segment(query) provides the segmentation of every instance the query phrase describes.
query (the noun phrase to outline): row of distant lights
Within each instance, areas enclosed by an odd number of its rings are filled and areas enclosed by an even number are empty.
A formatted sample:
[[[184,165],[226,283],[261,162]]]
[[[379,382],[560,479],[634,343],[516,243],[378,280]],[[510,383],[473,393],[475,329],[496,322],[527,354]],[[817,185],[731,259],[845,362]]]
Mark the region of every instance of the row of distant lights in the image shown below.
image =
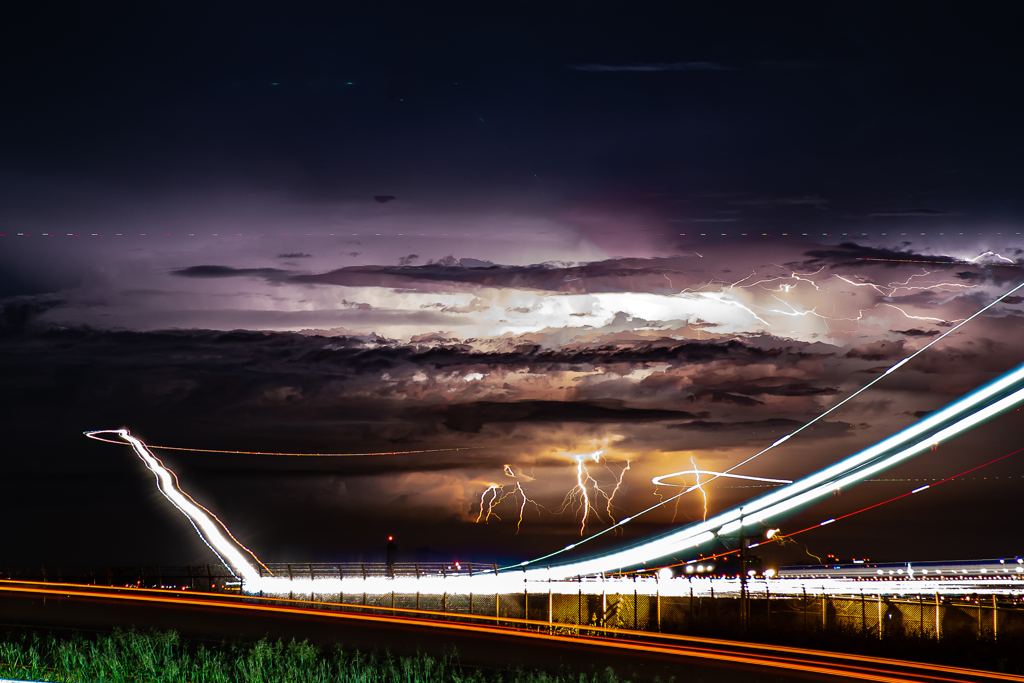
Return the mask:
[[[1016,568],[1016,573],[1024,573],[1024,567],[1020,566],[1022,560],[1018,560],[1018,565]],[[982,568],[976,571],[980,574],[988,574],[988,568]],[[970,574],[975,572],[970,572],[966,569],[963,569],[959,572],[964,575]],[[900,575],[904,574],[904,569],[896,569],[895,574]],[[883,575],[885,573],[883,569],[879,569],[875,572],[879,575]],[[929,569],[922,569],[921,574],[929,574]],[[1005,568],[1001,570],[1003,574],[1010,573],[1008,569]],[[934,574],[942,574],[941,570],[935,569]],[[895,570],[887,570],[889,575],[893,575]],[[953,575],[957,574],[957,570],[950,570]]]
[[[730,237],[737,236],[757,236],[756,234],[744,233],[737,235],[721,232],[720,236]],[[716,236],[708,233],[693,234],[679,233],[678,236]],[[620,236],[627,235],[627,233],[594,233],[595,236],[610,235]],[[840,233],[839,236],[846,237],[855,237],[855,233]],[[55,237],[60,235],[52,233],[41,233],[41,236]],[[18,232],[15,236],[31,237],[29,233]],[[536,235],[547,235],[558,236],[558,233],[532,233]],[[106,235],[99,233],[92,233],[87,236],[103,237]],[[66,233],[66,236],[79,237],[83,235],[74,233]],[[370,234],[352,233],[351,236],[370,236]],[[779,236],[768,233],[762,233],[759,235],[768,237]],[[781,236],[798,236],[794,233],[782,233]],[[128,236],[128,233],[116,233],[112,236]],[[832,233],[822,233],[821,236],[834,237]],[[173,233],[163,233],[163,236],[174,237]],[[522,236],[518,233],[508,233],[509,236]],[[139,236],[150,236],[150,233],[139,233]],[[372,236],[385,236],[381,233],[373,233]],[[801,236],[814,236],[809,233],[802,233]],[[189,233],[188,236],[198,236],[198,233]],[[235,233],[234,236],[244,236],[244,233]],[[292,236],[292,233],[283,233],[282,236]],[[471,233],[464,233],[460,236],[472,236]],[[493,236],[495,233],[487,233],[483,236]],[[328,236],[341,236],[330,232]],[[212,233],[211,236],[222,236],[218,233]],[[926,232],[921,232],[920,236],[927,236]],[[305,233],[305,236],[313,236],[313,233]],[[427,233],[419,233],[419,236],[427,236]],[[908,233],[902,231],[901,236],[906,236]],[[397,236],[405,236],[405,233],[398,233]],[[664,236],[666,233],[657,233],[658,236]],[[260,236],[267,236],[267,233],[260,233]],[[442,236],[449,236],[449,233],[442,233]],[[645,233],[637,233],[637,236],[643,236]],[[868,233],[861,233],[861,236],[868,236]],[[888,236],[884,231],[880,236]],[[6,237],[6,234],[0,234],[0,237]],[[946,234],[939,232],[940,237]],[[1003,235],[1000,231],[995,235]],[[958,235],[965,235],[961,231]],[[977,235],[984,235],[980,231]],[[1022,235],[1019,231],[1015,235]],[[578,237],[581,233],[574,233]],[[450,235],[458,235],[454,233]]]
[[[700,574],[714,571],[714,565],[712,564],[705,565],[699,564],[695,565],[689,564],[685,566],[685,572],[689,574],[697,573]],[[776,574],[776,570],[768,568],[763,572],[764,578],[773,578]],[[746,573],[751,577],[755,577],[757,573],[756,570],[750,570]],[[667,571],[666,578],[671,578],[671,569],[666,568],[662,571]]]

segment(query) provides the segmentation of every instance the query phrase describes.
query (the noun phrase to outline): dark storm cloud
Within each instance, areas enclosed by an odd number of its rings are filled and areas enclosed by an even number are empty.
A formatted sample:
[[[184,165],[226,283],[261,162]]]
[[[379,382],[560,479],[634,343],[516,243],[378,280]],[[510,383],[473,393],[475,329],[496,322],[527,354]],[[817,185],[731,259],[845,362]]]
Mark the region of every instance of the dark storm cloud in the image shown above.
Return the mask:
[[[715,385],[717,389],[723,392],[727,392],[731,395],[756,396],[760,395],[767,396],[798,397],[832,395],[840,393],[840,389],[833,387],[818,387],[802,382],[778,384],[766,384],[776,381],[773,377],[760,380],[751,380],[744,382],[726,382]]]
[[[201,265],[178,269],[170,271],[172,275],[191,278],[218,278],[241,277],[257,277],[269,280],[281,280],[290,275],[291,271],[274,268],[236,268],[218,265]]]
[[[771,418],[762,420],[739,422],[727,422],[700,420],[696,420],[680,424],[667,425],[669,429],[703,432],[730,432],[739,435],[764,437],[765,433],[788,433],[805,423],[798,420],[783,418]],[[833,438],[853,430],[855,425],[838,422],[819,422],[812,428],[804,432],[805,438],[815,438],[822,439]]]
[[[0,309],[0,336],[25,333],[29,331],[38,317],[47,311],[60,306],[65,302],[58,300],[17,300],[6,303]]]
[[[801,267],[815,268],[823,266],[842,266],[847,267],[889,262],[892,267],[898,267],[903,261],[927,261],[930,265],[943,268],[964,264],[963,262],[950,256],[938,255],[930,255],[881,247],[873,247],[847,242],[834,247],[807,251],[804,255],[812,258],[799,263]]]
[[[1003,299],[1003,304],[1015,305],[1024,302],[1024,297],[1020,296],[1011,296]]]
[[[730,404],[748,407],[763,405],[763,401],[756,400],[749,397],[724,391],[712,390],[698,390],[694,395],[697,400],[707,401]]]
[[[893,330],[897,333],[912,337],[931,337],[939,335],[941,331],[935,330],[922,330],[918,328],[914,328],[906,330]]]
[[[568,67],[573,70],[589,72],[645,72],[688,71],[735,71],[736,68],[716,63],[701,61],[694,62],[654,63],[638,63],[622,65],[606,64],[584,64],[572,65]]]
[[[700,415],[681,411],[654,409],[629,408],[621,401],[614,400],[565,402],[559,401],[527,400],[529,401],[502,402],[482,401],[478,402],[417,408],[402,412],[401,416],[419,421],[426,419],[435,420],[454,431],[469,432],[479,432],[484,425],[494,423],[554,423],[575,422],[613,424],[635,422],[651,422],[695,419]]]
[[[539,373],[563,370],[590,371],[602,365],[629,366],[650,363],[696,364],[728,358],[733,368],[764,361],[773,363],[814,356],[790,349],[761,349],[738,342],[680,342],[670,340],[641,347],[546,351],[528,345],[510,353],[479,353],[467,348],[403,346],[377,340],[244,331],[224,332],[189,330],[144,333],[54,328],[26,334],[3,336],[0,370],[9,389],[0,400],[0,408],[11,418],[33,420],[30,406],[45,405],[74,416],[74,424],[150,424],[155,417],[183,435],[211,429],[211,425],[230,422],[240,438],[267,439],[269,444],[299,437],[308,442],[332,442],[342,434],[351,442],[350,451],[377,450],[389,443],[420,443],[443,424],[453,430],[475,432],[488,423],[622,422],[627,423],[688,420],[700,416],[671,407],[686,404],[681,393],[655,407],[631,405],[623,400],[591,399],[556,401],[479,400],[446,405],[445,385],[432,386],[430,373],[485,372],[501,368]],[[763,387],[734,383],[712,388],[738,397],[761,394],[808,395],[814,391],[803,386]],[[5,317],[15,330],[32,312],[8,305]],[[427,381],[412,379],[416,372],[428,372]],[[381,381],[385,371],[394,379]]]
[[[845,358],[873,361],[901,359],[904,355],[903,345],[903,340],[894,342],[882,340],[874,343],[859,346],[852,349],[846,354]]]
[[[769,361],[774,362],[789,362],[809,358],[824,358],[828,354],[817,354],[799,349],[796,345],[784,347],[762,348],[749,345],[737,340],[723,342],[679,341],[667,338],[650,342],[639,343],[626,347],[603,347],[574,349],[544,350],[536,345],[524,345],[512,352],[500,353],[474,353],[465,348],[453,347],[434,347],[418,351],[414,348],[384,349],[371,353],[403,355],[416,365],[423,365],[439,369],[459,365],[473,364],[543,368],[551,370],[585,369],[602,365],[664,363],[704,363],[716,360],[727,360],[738,365]]]
[[[313,256],[311,254],[299,252],[293,253],[283,253],[278,255],[278,258],[286,259],[305,258],[310,258]]]
[[[440,282],[478,286],[527,288],[548,291],[615,291],[625,289],[619,279],[652,277],[650,288],[663,288],[668,285],[663,275],[678,275],[684,278],[692,278],[694,256],[684,256],[656,258],[622,258],[572,265],[558,262],[517,266],[497,265],[480,259],[447,257],[434,262],[418,266],[401,263],[397,266],[352,266],[318,274],[296,275],[290,279],[294,283],[355,286],[408,287],[417,283]],[[407,260],[416,255],[402,257]]]

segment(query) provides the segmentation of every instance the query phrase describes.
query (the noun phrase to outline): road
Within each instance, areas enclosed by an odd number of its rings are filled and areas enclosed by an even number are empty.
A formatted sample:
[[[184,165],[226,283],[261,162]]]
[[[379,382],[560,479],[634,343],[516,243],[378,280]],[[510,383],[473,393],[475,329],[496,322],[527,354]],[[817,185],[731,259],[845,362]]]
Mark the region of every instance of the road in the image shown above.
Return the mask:
[[[691,637],[622,632],[588,636],[566,635],[512,625],[458,621],[447,621],[429,613],[407,614],[365,613],[316,609],[297,601],[289,604],[267,604],[222,594],[0,581],[0,624],[99,631],[128,626],[144,629],[175,629],[185,637],[216,640],[272,638],[305,639],[324,645],[342,643],[351,648],[368,649],[385,647],[397,654],[427,653],[440,654],[455,648],[463,665],[486,668],[602,671],[609,665],[621,676],[638,680],[669,679],[732,681],[862,680],[891,682],[926,681],[972,682],[987,681],[1024,681],[1024,677],[949,667],[769,645]]]

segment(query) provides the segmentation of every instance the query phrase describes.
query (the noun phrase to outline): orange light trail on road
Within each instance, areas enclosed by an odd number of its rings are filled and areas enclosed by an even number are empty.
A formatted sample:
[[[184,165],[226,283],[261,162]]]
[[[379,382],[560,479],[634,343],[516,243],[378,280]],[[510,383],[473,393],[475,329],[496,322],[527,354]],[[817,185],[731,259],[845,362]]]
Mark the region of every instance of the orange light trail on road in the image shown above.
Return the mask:
[[[652,637],[671,642],[663,644],[602,636],[570,636],[482,624],[436,620],[427,618],[313,609],[297,605],[324,604],[341,607],[353,607],[336,603],[313,603],[295,600],[274,600],[295,605],[287,606],[232,602],[227,600],[253,599],[230,596],[213,599],[214,594],[206,593],[196,598],[174,597],[174,592],[155,589],[123,588],[104,590],[83,590],[75,584],[49,584],[68,588],[40,588],[29,582],[0,581],[0,592],[71,598],[100,599],[125,602],[236,610],[412,626],[427,626],[455,631],[489,634],[576,645],[592,645],[628,651],[712,660],[747,665],[771,667],[838,677],[893,683],[927,680],[954,683],[979,678],[1024,683],[1023,676],[898,660],[747,642],[621,630],[570,624],[556,624],[609,634],[622,633]],[[437,616],[437,612],[373,606],[373,610]],[[502,622],[547,628],[553,624],[533,620],[501,618]],[[868,667],[865,663],[912,670],[903,674]],[[805,662],[814,657],[838,660],[835,664]],[[715,648],[743,648],[756,651],[748,654]],[[481,615],[458,615],[479,620],[499,620]],[[939,672],[960,678],[935,675]],[[774,653],[783,653],[795,656],[783,657]]]

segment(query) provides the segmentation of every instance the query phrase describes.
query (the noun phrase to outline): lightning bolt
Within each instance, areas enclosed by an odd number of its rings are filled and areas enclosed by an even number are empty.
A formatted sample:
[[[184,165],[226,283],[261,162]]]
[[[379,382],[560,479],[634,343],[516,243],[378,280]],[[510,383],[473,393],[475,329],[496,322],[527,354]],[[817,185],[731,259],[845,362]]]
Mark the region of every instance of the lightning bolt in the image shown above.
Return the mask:
[[[600,456],[603,451],[597,451],[587,455],[577,455],[575,458],[577,465],[577,484],[567,495],[566,502],[571,501],[578,490],[582,506],[581,525],[580,533],[582,537],[585,532],[585,527],[592,507],[587,490],[587,484],[592,481],[596,489],[597,483],[590,475],[584,462],[592,458],[594,462],[598,462]]]
[[[621,470],[616,484],[611,494],[607,499],[607,506],[606,510],[610,518],[614,524],[616,521],[613,515],[612,504],[615,496],[621,488],[625,474],[630,468],[630,461],[627,460],[625,467]]]
[[[706,521],[708,509],[708,503],[707,494],[701,484],[699,471],[694,460],[693,460],[692,455],[690,459],[693,466],[693,472],[695,476],[696,483],[695,486],[701,492],[703,499],[703,520]]]
[[[518,508],[519,513],[516,528],[517,536],[523,522],[526,503],[532,503],[539,508],[543,507],[529,498],[510,465],[506,464],[503,467],[503,474],[516,480],[514,485],[507,485],[491,484],[481,493],[480,506],[476,523],[484,522],[486,524],[492,516],[501,521],[501,518],[494,509],[509,497],[515,498],[517,494],[522,496],[522,501]],[[512,487],[506,491],[506,486]]]

